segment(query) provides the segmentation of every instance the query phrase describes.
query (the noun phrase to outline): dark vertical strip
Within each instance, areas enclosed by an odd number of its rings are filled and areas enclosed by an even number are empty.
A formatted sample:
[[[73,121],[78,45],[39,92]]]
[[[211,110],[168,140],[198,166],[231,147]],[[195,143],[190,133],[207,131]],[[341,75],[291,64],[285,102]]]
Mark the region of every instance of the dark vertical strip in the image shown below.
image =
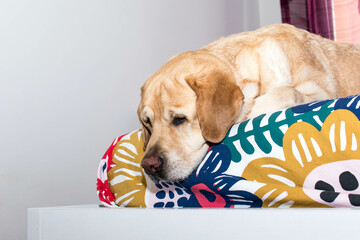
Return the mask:
[[[282,22],[285,23],[291,24],[290,11],[289,4],[289,0],[282,0],[280,1],[281,7],[281,12],[282,18]]]
[[[322,29],[326,32],[326,36],[325,34],[324,37],[334,40],[335,32],[334,34],[333,15],[333,11],[332,0],[324,0],[324,4],[325,4],[324,8],[325,12],[322,15],[321,21],[319,24]]]
[[[334,39],[334,29],[333,25],[332,6],[332,2],[331,0],[327,0],[317,1],[313,0],[316,5],[317,21],[317,27],[318,31],[317,34],[319,34],[324,37],[331,39]]]
[[[283,23],[288,23],[296,26],[300,28],[305,29],[313,33],[318,34],[326,38],[334,39],[334,31],[332,11],[332,0],[280,0],[281,6],[282,19]]]
[[[308,23],[309,31],[316,34],[319,34],[320,31],[318,25],[318,17],[320,12],[318,12],[317,5],[315,0],[307,0],[307,19]],[[323,0],[319,0],[321,1]]]
[[[287,23],[291,24],[300,28],[307,29],[308,31],[307,13],[306,0],[281,0],[282,15],[283,23]]]

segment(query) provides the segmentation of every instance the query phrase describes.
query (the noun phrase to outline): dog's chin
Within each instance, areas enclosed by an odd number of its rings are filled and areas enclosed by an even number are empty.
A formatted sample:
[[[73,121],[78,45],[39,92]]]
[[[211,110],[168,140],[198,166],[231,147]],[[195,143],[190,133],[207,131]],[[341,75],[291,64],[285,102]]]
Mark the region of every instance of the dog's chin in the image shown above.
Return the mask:
[[[155,183],[164,182],[177,182],[179,183],[185,181],[189,176],[181,178],[163,178],[152,175],[147,174],[151,180]]]
[[[168,182],[175,182],[179,183],[187,180],[197,167],[197,165],[194,166],[194,167],[186,169],[184,169],[180,172],[175,170],[166,172],[165,173],[163,176],[163,178],[157,178],[161,181]]]
[[[166,172],[159,175],[151,175],[146,173],[149,178],[155,183],[164,182],[175,182],[179,183],[184,181],[187,180],[193,171],[194,170],[190,170],[189,173],[184,174],[172,173],[171,171],[166,174]]]
[[[161,181],[160,178],[157,177],[152,175],[148,175],[151,180],[155,183],[159,183]]]

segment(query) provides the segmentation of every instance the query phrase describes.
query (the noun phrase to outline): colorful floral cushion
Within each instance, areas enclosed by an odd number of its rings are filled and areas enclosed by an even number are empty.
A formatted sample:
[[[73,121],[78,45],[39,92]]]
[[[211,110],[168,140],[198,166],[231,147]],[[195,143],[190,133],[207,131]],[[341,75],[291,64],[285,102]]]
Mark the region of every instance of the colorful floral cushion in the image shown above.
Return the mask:
[[[210,149],[197,169],[183,182],[152,182],[144,172],[140,165],[143,154],[142,139],[142,131],[140,130],[124,135],[116,139],[105,154],[99,165],[97,184],[97,193],[104,206],[177,208],[194,207],[232,207],[236,208],[265,207],[285,208],[294,207],[360,207],[360,153],[359,149],[360,137],[360,95],[345,98],[315,102],[259,116],[233,126],[223,141]]]

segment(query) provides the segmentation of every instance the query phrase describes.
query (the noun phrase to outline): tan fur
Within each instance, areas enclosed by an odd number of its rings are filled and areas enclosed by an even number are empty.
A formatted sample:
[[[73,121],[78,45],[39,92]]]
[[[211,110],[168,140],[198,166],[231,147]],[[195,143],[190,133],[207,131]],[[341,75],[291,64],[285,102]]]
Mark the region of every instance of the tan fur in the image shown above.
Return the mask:
[[[181,180],[187,177],[197,166],[206,152],[209,142],[218,143],[224,138],[231,125],[266,112],[273,111],[316,100],[347,96],[360,93],[360,46],[335,42],[285,24],[268,26],[252,32],[242,33],[219,39],[200,50],[182,53],[174,57],[152,76],[146,82],[142,88],[141,100],[138,110],[139,117],[144,129],[144,144],[146,148],[145,156],[149,149],[156,149],[158,153],[150,153],[161,155],[164,160],[161,174],[157,178],[174,181]],[[178,126],[173,126],[174,117],[186,117],[186,121]],[[145,122],[149,119],[151,124]]]
[[[227,131],[236,120],[244,97],[241,91],[237,86],[235,82],[230,80],[233,76],[220,71],[216,72],[210,72],[205,75],[200,77],[196,76],[191,76],[185,79],[186,81],[195,93],[197,97],[196,104],[196,111],[203,137],[210,142],[219,142],[224,138]]]

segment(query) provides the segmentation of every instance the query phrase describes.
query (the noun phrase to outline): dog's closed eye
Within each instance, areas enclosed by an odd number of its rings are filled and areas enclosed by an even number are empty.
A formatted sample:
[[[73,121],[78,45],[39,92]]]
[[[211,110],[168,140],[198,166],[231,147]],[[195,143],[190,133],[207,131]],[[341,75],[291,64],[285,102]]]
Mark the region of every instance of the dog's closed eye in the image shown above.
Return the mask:
[[[151,128],[152,126],[151,120],[148,118],[147,117],[144,121],[145,124]]]
[[[172,121],[172,123],[174,126],[178,126],[186,122],[187,121],[186,117],[174,117]]]

